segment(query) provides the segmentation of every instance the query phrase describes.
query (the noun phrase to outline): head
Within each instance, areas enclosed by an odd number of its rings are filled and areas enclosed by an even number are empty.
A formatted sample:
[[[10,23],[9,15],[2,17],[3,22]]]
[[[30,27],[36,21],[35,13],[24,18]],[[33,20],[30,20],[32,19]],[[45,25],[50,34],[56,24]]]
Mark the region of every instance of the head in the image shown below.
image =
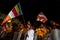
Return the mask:
[[[31,24],[29,20],[27,23],[27,27],[30,28],[31,26]]]
[[[43,14],[42,10],[40,13],[41,14]]]
[[[27,24],[31,24],[29,20],[27,23]]]
[[[22,23],[20,26],[21,29],[25,27],[24,26]]]

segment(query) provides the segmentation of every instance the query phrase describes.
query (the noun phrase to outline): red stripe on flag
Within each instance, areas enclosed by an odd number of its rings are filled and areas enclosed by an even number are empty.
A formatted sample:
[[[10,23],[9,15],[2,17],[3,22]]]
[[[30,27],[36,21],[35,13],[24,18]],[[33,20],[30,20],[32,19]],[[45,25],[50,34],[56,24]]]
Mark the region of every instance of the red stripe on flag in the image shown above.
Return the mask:
[[[15,17],[19,16],[18,15],[18,14],[15,8],[13,8],[12,11],[13,12]]]

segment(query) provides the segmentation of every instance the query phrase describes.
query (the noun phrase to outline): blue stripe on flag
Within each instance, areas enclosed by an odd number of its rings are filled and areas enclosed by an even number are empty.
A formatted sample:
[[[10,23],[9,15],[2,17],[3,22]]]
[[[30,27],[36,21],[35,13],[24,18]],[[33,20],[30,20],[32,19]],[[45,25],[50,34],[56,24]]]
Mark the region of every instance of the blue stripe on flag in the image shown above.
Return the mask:
[[[19,15],[23,15],[20,4],[20,1],[18,4],[19,11]]]

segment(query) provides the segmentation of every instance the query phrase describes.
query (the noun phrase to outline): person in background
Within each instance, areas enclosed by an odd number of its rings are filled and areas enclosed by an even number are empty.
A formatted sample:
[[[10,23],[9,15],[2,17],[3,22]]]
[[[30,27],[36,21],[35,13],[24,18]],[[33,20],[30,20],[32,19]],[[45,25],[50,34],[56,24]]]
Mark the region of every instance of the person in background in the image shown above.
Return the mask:
[[[27,28],[28,26],[28,31],[27,32],[24,40],[34,40],[34,30],[30,22],[28,22]]]
[[[14,33],[13,38],[12,40],[17,40],[18,32],[18,25],[16,23],[12,23],[12,32]]]
[[[1,28],[2,26],[1,37],[2,38],[6,36],[6,25],[2,25]]]
[[[21,23],[20,28],[19,34],[17,40],[24,40],[24,36],[26,31],[26,28],[25,30],[23,23],[22,25]]]
[[[24,27],[25,26],[21,23],[18,29],[18,35],[17,40],[21,40],[22,35]]]
[[[29,20],[27,23],[27,30],[29,30],[31,26],[31,24]]]
[[[43,39],[47,33],[48,31],[48,30],[43,23],[40,23],[39,26],[40,27],[36,29],[36,32],[38,36],[38,40],[43,40]]]

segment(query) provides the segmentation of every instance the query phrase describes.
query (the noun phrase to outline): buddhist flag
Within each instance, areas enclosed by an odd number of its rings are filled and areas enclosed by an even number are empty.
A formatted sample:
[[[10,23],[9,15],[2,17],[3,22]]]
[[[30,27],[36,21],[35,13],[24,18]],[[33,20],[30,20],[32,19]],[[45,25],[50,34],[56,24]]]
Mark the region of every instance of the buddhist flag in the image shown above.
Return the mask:
[[[38,14],[37,19],[37,21],[40,21],[44,23],[48,20],[46,16],[43,14]]]
[[[19,2],[18,4],[16,4],[6,17],[3,21],[2,24],[7,22],[7,21],[20,15],[24,15],[22,13],[21,7]]]

